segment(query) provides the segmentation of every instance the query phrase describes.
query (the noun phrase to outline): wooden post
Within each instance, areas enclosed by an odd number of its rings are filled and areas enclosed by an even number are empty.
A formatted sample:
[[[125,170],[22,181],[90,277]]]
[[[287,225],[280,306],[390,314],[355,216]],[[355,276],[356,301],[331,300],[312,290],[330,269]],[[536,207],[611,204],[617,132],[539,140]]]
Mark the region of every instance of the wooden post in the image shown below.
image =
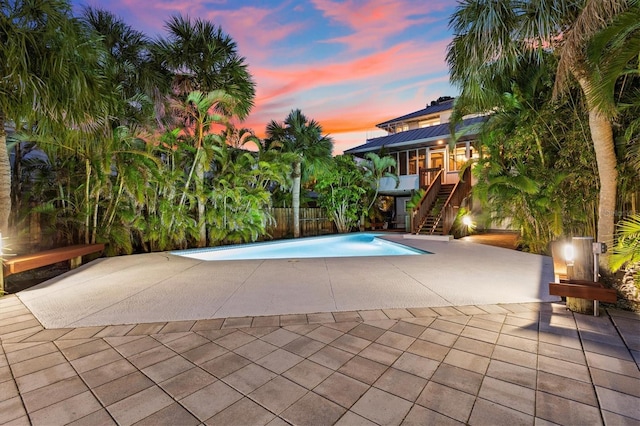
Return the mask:
[[[573,279],[594,282],[593,249],[592,250],[593,237],[573,237],[572,242],[574,253],[574,257],[573,268],[567,268],[567,279]],[[566,297],[566,307],[570,310],[574,312],[586,314],[593,314],[594,310],[593,301],[580,298]]]
[[[0,231],[0,297],[4,296],[4,270],[3,251],[3,247],[2,234]]]

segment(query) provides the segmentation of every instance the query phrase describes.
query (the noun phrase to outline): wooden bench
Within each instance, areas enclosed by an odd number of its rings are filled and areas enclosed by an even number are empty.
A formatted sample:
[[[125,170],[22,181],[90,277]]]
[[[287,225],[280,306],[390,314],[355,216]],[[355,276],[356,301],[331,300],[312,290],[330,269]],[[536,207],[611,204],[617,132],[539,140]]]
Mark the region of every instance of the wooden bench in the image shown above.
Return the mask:
[[[550,295],[554,295],[566,297],[572,297],[591,300],[595,300],[604,302],[613,303],[617,302],[617,293],[615,289],[605,288],[600,282],[594,282],[578,280],[571,280],[561,279],[559,283],[549,283],[549,291]]]
[[[10,258],[6,258],[2,261],[4,265],[3,269],[5,277],[14,274],[69,260],[71,269],[72,269],[82,264],[82,256],[94,253],[98,253],[104,251],[104,244],[83,244],[57,248],[30,254],[20,255]]]

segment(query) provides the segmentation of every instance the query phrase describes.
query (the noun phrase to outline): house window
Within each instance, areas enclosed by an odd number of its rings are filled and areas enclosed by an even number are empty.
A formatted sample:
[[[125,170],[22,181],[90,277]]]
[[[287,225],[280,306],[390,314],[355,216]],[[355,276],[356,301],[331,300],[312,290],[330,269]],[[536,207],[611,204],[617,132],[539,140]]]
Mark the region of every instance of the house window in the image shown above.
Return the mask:
[[[399,175],[407,175],[407,152],[403,151],[398,153],[399,159],[399,163],[398,161],[399,167]]]
[[[409,128],[408,124],[400,124],[396,125],[396,133],[399,132],[405,131],[409,129]]]
[[[419,150],[418,151],[418,169],[425,168],[427,167],[426,158],[426,149],[421,149]]]
[[[418,159],[417,151],[415,150],[410,150],[408,153],[409,157],[409,161],[408,174],[410,175],[414,175],[418,173],[417,167],[418,167],[417,163]]]
[[[440,122],[440,118],[438,117],[439,118],[434,118],[420,121],[419,124],[419,128],[429,127],[441,124]]]
[[[463,144],[457,146],[451,150],[449,157],[449,170],[452,171],[460,170],[461,166],[467,161],[466,150],[466,146]]]

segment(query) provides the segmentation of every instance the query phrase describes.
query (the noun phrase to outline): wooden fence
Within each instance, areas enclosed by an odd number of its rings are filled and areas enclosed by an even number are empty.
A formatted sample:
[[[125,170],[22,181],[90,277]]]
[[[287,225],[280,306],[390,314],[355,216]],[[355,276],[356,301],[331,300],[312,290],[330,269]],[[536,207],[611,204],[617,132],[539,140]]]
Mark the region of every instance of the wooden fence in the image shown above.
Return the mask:
[[[319,208],[300,208],[300,236],[315,236],[319,235],[332,234],[337,232],[332,221],[324,210]],[[32,212],[23,227],[23,233],[29,236],[21,239],[20,247],[15,247],[16,243],[13,244],[15,250],[27,252],[36,249],[55,247],[53,236],[42,234],[40,213]],[[275,220],[275,223],[267,226],[267,232],[269,236],[266,236],[262,239],[279,239],[293,236],[293,227],[292,208],[270,208],[269,212]]]
[[[300,236],[313,236],[336,233],[335,227],[325,210],[318,208],[300,208]],[[271,238],[276,239],[293,236],[293,215],[292,208],[273,208],[268,211],[275,220],[275,224],[267,227],[267,231]]]

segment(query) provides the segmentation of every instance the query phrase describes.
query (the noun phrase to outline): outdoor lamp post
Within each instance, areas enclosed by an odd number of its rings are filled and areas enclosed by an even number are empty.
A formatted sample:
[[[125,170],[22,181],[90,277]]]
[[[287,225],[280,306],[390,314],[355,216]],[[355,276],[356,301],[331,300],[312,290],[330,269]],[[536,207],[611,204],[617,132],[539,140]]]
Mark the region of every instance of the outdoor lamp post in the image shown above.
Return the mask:
[[[575,251],[573,246],[571,243],[567,243],[563,249],[563,255],[565,260],[566,266],[566,271],[567,279],[571,279],[573,275],[573,269],[575,257]]]
[[[564,255],[567,268],[567,279],[595,283],[599,282],[599,255],[606,252],[607,247],[605,243],[593,242],[593,237],[573,237],[571,242],[564,247]],[[566,297],[566,304],[567,308],[574,312],[585,313],[589,313],[593,308],[593,314],[598,317],[599,309],[599,301],[594,299],[592,304],[590,300],[574,297]]]

